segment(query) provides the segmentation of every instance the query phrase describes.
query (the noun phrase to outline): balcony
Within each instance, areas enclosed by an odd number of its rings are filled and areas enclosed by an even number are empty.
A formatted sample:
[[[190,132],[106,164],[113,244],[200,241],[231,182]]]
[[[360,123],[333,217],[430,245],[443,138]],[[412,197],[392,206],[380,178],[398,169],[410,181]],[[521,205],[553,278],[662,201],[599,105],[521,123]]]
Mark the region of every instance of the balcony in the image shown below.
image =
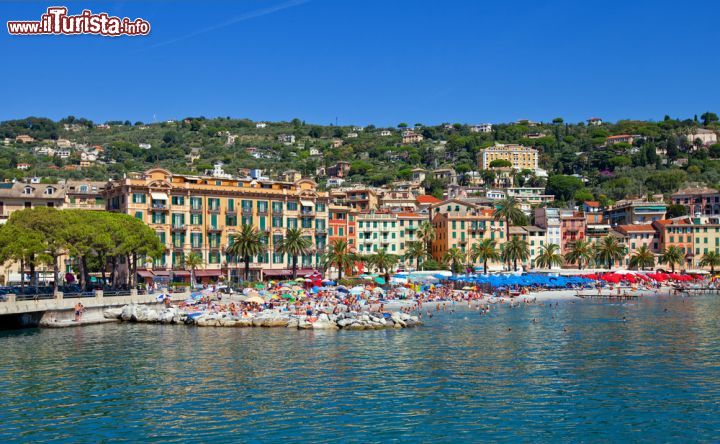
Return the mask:
[[[171,228],[172,231],[175,232],[183,232],[187,230],[187,226],[183,224],[173,224]]]
[[[283,210],[282,208],[278,209],[273,208],[272,213],[275,216],[282,216],[283,214]]]
[[[229,216],[235,216],[237,215],[237,211],[233,208],[234,209],[226,209],[226,215]]]
[[[206,229],[210,233],[215,233],[222,232],[222,228],[217,226],[210,226]]]
[[[305,210],[300,213],[300,217],[303,218],[314,218],[316,214],[315,213],[314,211],[309,211]]]
[[[198,251],[201,251],[203,247],[202,246],[201,244],[195,244],[197,245],[193,245],[192,244],[191,249],[196,252]]]
[[[251,207],[243,207],[241,210],[243,215],[252,215],[252,211],[253,212]]]
[[[268,211],[266,207],[265,209],[258,209],[257,214],[260,216],[266,216],[268,215]]]
[[[327,234],[327,230],[325,229],[316,229],[315,232],[316,235],[319,236],[326,236]]]
[[[193,213],[202,213],[203,210],[202,207],[198,206],[191,206],[190,208],[190,212]]]
[[[177,251],[183,251],[184,249],[184,245],[178,244],[173,244],[172,246],[172,250]]]
[[[166,212],[164,211],[169,211],[169,207],[165,204],[152,204],[148,206],[148,211],[154,212],[161,211]]]
[[[208,213],[213,214],[219,214],[220,212],[220,207],[208,207]]]

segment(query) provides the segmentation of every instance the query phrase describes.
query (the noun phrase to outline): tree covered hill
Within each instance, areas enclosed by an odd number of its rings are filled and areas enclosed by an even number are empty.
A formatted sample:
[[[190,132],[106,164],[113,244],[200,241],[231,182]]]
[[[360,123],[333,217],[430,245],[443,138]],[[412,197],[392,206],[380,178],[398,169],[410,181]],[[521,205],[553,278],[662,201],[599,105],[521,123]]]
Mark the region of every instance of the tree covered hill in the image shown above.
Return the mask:
[[[548,190],[564,201],[589,197],[612,200],[649,193],[672,193],[685,183],[694,182],[715,186],[720,183],[720,144],[704,146],[690,136],[701,130],[720,131],[717,114],[707,112],[698,117],[683,120],[666,117],[660,121],[624,120],[595,126],[584,123],[566,123],[559,117],[548,123],[519,122],[494,124],[491,133],[471,132],[471,125],[455,123],[430,126],[401,123],[394,128],[339,126],[309,124],[298,119],[288,122],[268,122],[264,128],[247,119],[190,117],[182,120],[148,124],[143,122],[117,121],[98,125],[88,120],[70,116],[57,122],[43,118],[32,117],[0,123],[0,139],[6,139],[0,150],[0,176],[6,180],[32,174],[53,179],[83,177],[101,180],[159,165],[174,172],[200,174],[219,161],[224,162],[226,172],[235,173],[242,168],[261,168],[270,176],[292,168],[314,178],[319,167],[330,166],[341,160],[351,162],[350,181],[378,186],[409,178],[414,167],[433,168],[452,166],[460,175],[477,169],[477,151],[497,143],[516,143],[537,148],[540,153],[540,167],[549,171]],[[80,170],[67,166],[79,164],[80,150],[74,149],[70,157],[65,159],[37,154],[36,147],[51,146],[58,140],[68,140],[82,147],[100,146],[104,150],[95,163]],[[402,144],[402,131],[411,127],[425,139],[411,144]],[[635,135],[633,142],[609,143],[608,137],[622,134]],[[545,185],[544,181],[525,171],[523,178],[536,185]],[[428,192],[438,193],[444,184],[427,181]],[[29,143],[14,142],[19,135],[28,135],[37,140]],[[280,135],[294,135],[294,143],[278,141]],[[32,165],[26,172],[15,169],[20,162]]]

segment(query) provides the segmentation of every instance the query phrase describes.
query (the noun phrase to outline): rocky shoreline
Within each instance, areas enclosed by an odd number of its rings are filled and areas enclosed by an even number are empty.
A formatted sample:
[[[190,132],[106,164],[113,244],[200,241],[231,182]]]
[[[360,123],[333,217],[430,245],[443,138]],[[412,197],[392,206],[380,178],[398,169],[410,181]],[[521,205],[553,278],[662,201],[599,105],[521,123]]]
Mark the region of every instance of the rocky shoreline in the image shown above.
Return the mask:
[[[253,327],[328,330],[372,330],[408,328],[418,326],[422,324],[418,317],[402,312],[393,312],[387,317],[379,313],[343,311],[337,314],[322,313],[315,317],[311,317],[272,310],[265,310],[248,317],[234,316],[226,312],[212,312],[192,313],[173,307],[161,308],[157,309],[143,305],[131,304],[119,308],[107,309],[104,313],[104,318],[126,322],[193,325],[200,327],[224,327],[247,328]]]

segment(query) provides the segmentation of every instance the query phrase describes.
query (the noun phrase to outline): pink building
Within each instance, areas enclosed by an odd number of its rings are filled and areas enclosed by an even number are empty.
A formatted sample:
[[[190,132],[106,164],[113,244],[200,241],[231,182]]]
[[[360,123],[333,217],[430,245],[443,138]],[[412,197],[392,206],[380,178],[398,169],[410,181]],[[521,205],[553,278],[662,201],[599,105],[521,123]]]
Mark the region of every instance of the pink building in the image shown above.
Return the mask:
[[[586,219],[583,213],[570,210],[560,210],[560,222],[561,244],[560,246],[562,254],[566,254],[577,240],[581,240],[585,239],[586,227]]]

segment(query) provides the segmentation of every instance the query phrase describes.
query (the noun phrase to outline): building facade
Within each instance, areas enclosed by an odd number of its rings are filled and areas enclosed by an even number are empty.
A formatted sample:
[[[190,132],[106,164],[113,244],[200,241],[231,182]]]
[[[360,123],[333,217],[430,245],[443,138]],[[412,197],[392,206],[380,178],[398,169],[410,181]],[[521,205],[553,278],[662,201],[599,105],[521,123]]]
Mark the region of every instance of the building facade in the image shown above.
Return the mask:
[[[497,160],[505,160],[510,162],[513,168],[519,171],[524,169],[533,170],[538,170],[538,153],[536,149],[521,145],[511,144],[507,145],[501,144],[497,144],[491,147],[480,150],[478,157],[478,166],[480,170],[489,169],[492,161]]]
[[[306,178],[294,183],[265,180],[238,179],[177,175],[163,169],[155,168],[140,174],[133,174],[122,180],[108,182],[103,193],[108,211],[123,212],[142,220],[152,228],[166,247],[165,254],[155,262],[154,269],[184,269],[184,258],[191,253],[196,253],[202,257],[205,267],[197,272],[200,277],[218,278],[227,275],[231,280],[241,275],[244,264],[224,252],[233,242],[232,235],[240,231],[243,225],[251,225],[264,234],[265,252],[253,258],[250,267],[253,279],[289,276],[292,258],[277,252],[276,247],[290,228],[300,228],[312,244],[311,252],[298,258],[298,264],[303,272],[318,266],[327,245],[328,211],[328,195],[318,191],[316,183]]]

